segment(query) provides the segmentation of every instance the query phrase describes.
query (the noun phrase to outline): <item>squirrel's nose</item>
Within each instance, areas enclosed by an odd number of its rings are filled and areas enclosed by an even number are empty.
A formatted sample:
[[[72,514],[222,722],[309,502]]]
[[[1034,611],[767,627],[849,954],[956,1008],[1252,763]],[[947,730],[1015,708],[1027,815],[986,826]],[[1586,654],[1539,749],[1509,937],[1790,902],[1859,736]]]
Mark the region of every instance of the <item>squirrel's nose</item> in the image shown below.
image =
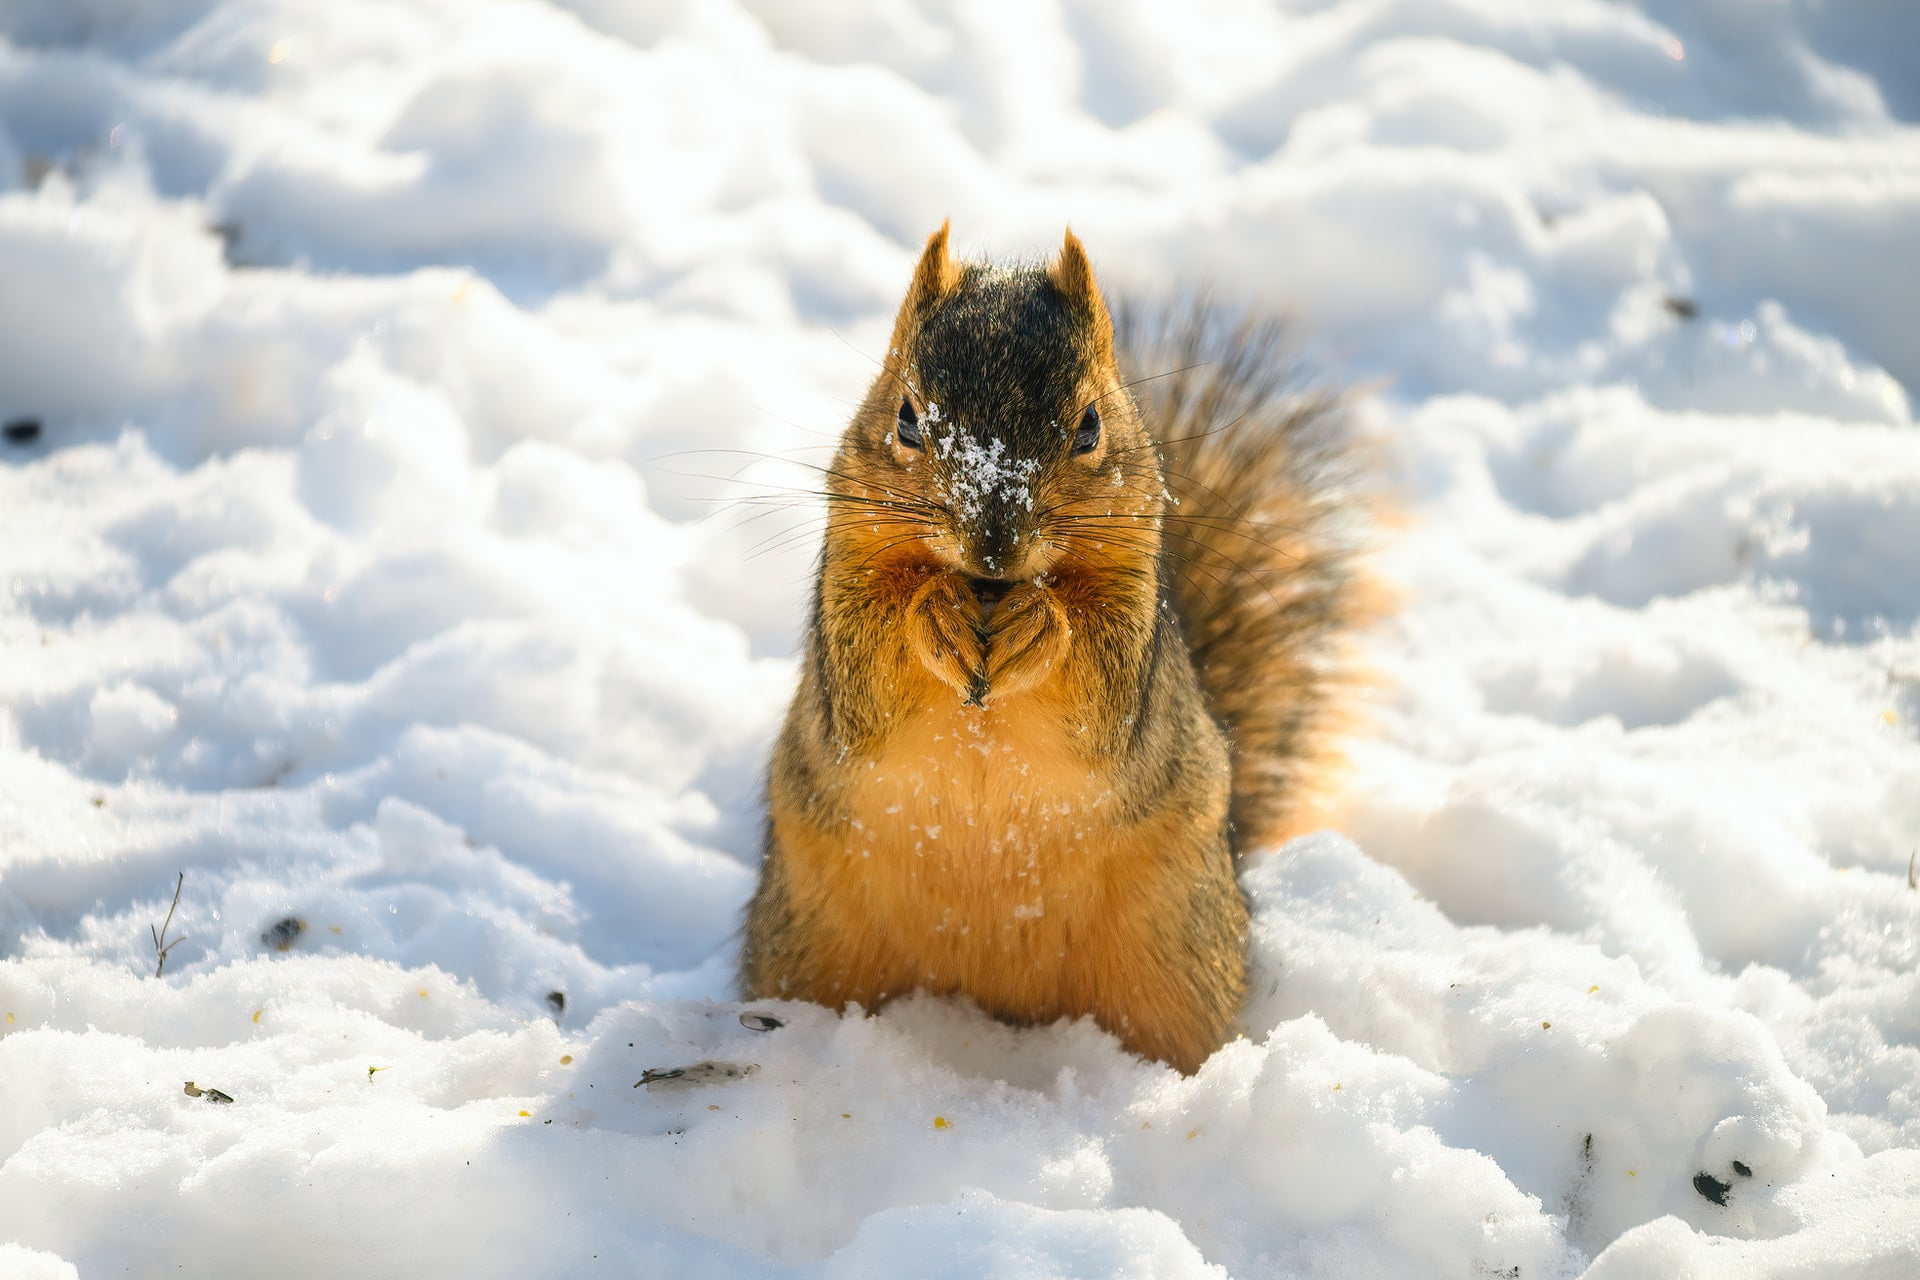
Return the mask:
[[[1018,570],[1025,559],[1026,541],[1014,520],[1010,518],[993,522],[975,531],[973,542],[974,559],[981,578],[1016,582],[1022,575]]]

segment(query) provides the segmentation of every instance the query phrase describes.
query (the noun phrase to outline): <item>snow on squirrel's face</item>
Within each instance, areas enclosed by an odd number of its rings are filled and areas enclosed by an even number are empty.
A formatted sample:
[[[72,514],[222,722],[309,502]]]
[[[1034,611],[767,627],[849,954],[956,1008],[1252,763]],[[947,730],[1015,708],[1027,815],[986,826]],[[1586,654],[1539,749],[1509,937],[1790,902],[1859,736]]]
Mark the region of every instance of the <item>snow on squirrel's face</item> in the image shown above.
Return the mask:
[[[1158,554],[1162,485],[1158,455],[1113,362],[1110,324],[1097,291],[1088,299],[1059,284],[1059,263],[1052,268],[943,264],[947,276],[929,290],[925,258],[904,306],[885,368],[846,435],[838,469],[855,478],[881,519],[871,529],[889,557],[928,559],[973,578],[1010,582],[1041,576],[1076,548],[1110,558]]]

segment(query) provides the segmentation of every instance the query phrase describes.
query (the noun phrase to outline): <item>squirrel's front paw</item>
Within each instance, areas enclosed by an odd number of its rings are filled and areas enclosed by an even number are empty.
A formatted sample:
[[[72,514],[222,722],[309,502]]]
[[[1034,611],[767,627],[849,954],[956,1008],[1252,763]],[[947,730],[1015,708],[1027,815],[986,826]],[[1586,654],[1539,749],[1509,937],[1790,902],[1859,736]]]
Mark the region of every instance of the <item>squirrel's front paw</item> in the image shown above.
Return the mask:
[[[953,574],[941,573],[929,577],[916,591],[908,610],[908,641],[914,654],[928,670],[967,701],[977,701],[983,692],[985,653],[979,625],[980,605],[964,581]]]
[[[1054,592],[1029,581],[1011,589],[993,611],[986,651],[984,701],[998,702],[1024,691],[1041,679],[1065,655],[1072,628]]]

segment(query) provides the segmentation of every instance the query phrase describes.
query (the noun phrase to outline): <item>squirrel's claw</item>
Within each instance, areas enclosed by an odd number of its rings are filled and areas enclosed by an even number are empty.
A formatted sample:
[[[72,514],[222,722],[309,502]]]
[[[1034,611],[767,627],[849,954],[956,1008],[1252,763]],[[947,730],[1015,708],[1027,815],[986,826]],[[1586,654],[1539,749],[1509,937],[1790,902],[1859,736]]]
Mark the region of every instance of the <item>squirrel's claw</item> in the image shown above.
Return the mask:
[[[1071,636],[1071,626],[1054,592],[1029,581],[1013,588],[995,608],[986,649],[982,698],[998,702],[1026,690],[1043,678],[1064,655]]]
[[[909,609],[908,641],[915,655],[930,672],[960,695],[965,705],[980,706],[1000,702],[1028,689],[1045,676],[1064,654],[1072,629],[1054,593],[1030,581],[1008,589],[989,613],[965,581],[952,574],[933,575],[917,589]]]
[[[981,608],[964,582],[953,574],[935,574],[917,589],[909,607],[907,633],[909,646],[928,671],[958,693],[969,704],[978,705],[986,693],[985,648],[977,622]]]

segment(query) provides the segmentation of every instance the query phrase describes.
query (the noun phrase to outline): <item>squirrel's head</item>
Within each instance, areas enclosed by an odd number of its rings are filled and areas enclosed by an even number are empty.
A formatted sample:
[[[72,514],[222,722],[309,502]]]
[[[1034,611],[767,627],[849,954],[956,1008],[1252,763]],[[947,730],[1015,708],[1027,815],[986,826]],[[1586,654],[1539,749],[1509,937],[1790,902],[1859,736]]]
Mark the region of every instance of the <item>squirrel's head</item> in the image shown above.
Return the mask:
[[[953,261],[944,224],[928,241],[896,321],[883,369],[846,432],[835,468],[833,538],[844,544],[871,542],[863,556],[929,561],[976,579],[1010,582],[1042,575],[1072,555],[1117,562],[1157,556],[1164,489],[1158,454],[1115,363],[1112,321],[1081,243],[1069,229],[1059,252],[1047,266],[1007,267]],[[871,508],[872,521],[850,515],[848,507]]]

